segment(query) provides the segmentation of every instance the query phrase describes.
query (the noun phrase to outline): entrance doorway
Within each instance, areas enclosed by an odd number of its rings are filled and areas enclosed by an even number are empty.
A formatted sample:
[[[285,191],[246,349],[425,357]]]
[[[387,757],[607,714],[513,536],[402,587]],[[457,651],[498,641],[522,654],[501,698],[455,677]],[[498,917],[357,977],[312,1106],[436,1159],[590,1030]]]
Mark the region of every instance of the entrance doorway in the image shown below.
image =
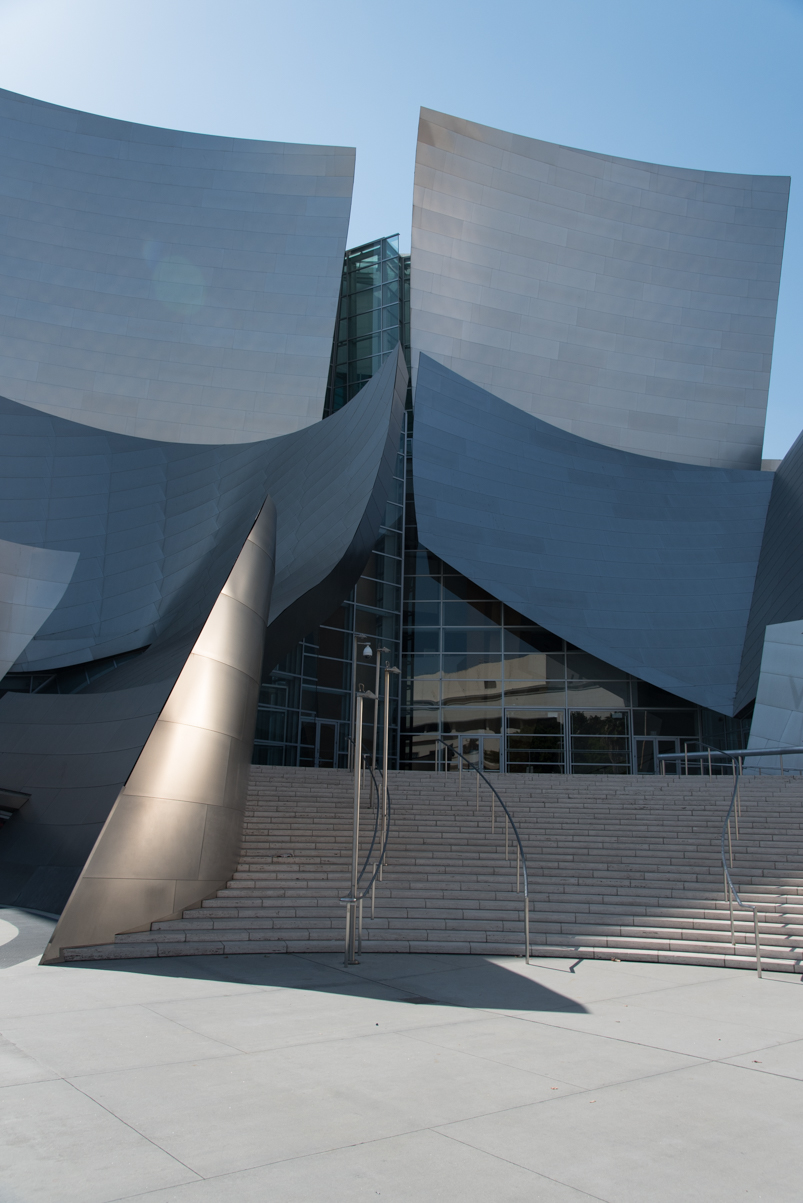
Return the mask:
[[[458,735],[458,750],[470,763],[484,772],[492,771],[497,773],[500,769],[500,737],[496,735],[477,734],[479,735]],[[451,767],[457,767],[456,763]]]
[[[651,774],[661,772],[658,755],[676,753],[682,751],[681,742],[690,743],[689,739],[682,742],[680,738],[636,737],[635,744],[636,773]],[[678,761],[666,761],[664,772],[668,774],[676,774],[678,770]]]
[[[301,752],[300,763],[317,768],[338,768],[340,761],[340,727],[344,725],[337,721],[317,718],[301,722]]]

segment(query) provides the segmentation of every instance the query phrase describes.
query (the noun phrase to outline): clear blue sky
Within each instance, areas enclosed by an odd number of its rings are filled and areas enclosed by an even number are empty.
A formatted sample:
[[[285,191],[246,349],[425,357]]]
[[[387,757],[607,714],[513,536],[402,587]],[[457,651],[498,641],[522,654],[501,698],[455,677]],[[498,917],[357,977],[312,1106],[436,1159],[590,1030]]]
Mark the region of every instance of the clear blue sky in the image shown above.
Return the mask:
[[[354,145],[359,153],[349,245],[399,230],[403,249],[409,245],[413,164],[419,104],[514,132],[619,156],[711,170],[792,175],[792,188],[764,455],[780,458],[803,427],[801,376],[803,297],[803,0],[198,0],[0,0],[0,86],[60,104],[150,124],[255,138]]]

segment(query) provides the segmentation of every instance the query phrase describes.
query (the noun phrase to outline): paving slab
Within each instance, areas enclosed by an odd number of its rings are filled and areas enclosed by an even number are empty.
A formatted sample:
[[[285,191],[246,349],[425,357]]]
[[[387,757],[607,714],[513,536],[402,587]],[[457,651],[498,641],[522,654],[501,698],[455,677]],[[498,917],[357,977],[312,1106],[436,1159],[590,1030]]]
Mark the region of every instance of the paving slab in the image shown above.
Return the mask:
[[[0,1195],[4,1203],[107,1203],[131,1188],[146,1191],[195,1180],[198,1176],[65,1080],[4,1087],[0,1092],[0,1162],[3,1168]]]
[[[182,1186],[128,1197],[127,1203],[263,1203],[274,1200],[281,1203],[376,1203],[377,1199],[390,1199],[394,1203],[540,1203],[589,1203],[591,1196],[429,1130],[361,1144]]]
[[[143,1006],[121,1006],[51,1014],[45,1026],[40,1016],[20,1017],[4,1022],[4,1036],[19,1048],[65,1077],[210,1058],[231,1055],[236,1051],[231,1045],[208,1038]]]
[[[699,1063],[696,1058],[628,1041],[596,1036],[585,1032],[569,1031],[528,1020],[496,1015],[457,1023],[453,1022],[424,1027],[408,1033],[411,1038],[553,1078],[559,1084],[589,1089],[661,1073]]]
[[[743,971],[546,958],[527,967],[521,958],[365,953],[355,968],[327,955],[217,956],[44,967],[31,958],[0,971],[0,1200],[4,1203],[252,1203],[323,1200],[327,1203],[541,1201],[545,1203],[731,1203],[799,1203],[799,1175],[793,1155],[803,1117],[803,984],[791,974],[768,974],[762,981]]]
[[[518,1108],[449,1126],[441,1130],[468,1144],[614,1203],[731,1203],[733,1199],[766,1200],[775,1203],[800,1203],[800,1168],[789,1152],[796,1147],[803,1118],[803,1087],[799,1082],[768,1077],[729,1065],[707,1064],[555,1100],[551,1105]]]
[[[224,1040],[241,1051],[254,1052],[302,1044],[311,1044],[352,1037],[367,1037],[426,1025],[441,1018],[447,1023],[453,1019],[452,1007],[411,1005],[406,994],[385,984],[364,981],[306,991],[294,991],[292,1000],[285,996],[286,992],[271,990],[234,997],[224,996],[151,1005],[158,1014],[213,1040]]]
[[[532,1074],[405,1039],[404,1035],[381,1035],[329,1041],[324,1056],[318,1042],[244,1056],[77,1078],[75,1083],[92,1098],[203,1177],[417,1130],[458,1118],[551,1097],[551,1083]],[[210,1140],[210,1117],[214,1113],[214,1138]]]

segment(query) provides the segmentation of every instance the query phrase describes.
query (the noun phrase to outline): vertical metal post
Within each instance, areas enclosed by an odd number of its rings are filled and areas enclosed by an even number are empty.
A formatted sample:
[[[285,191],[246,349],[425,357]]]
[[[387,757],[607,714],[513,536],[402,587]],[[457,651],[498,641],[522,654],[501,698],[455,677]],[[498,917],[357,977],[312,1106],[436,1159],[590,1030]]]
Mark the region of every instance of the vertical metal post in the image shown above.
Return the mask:
[[[348,747],[349,751],[348,758],[348,770],[353,770],[355,762],[354,758],[355,748],[354,738],[355,732],[356,688],[357,644],[357,635],[355,631],[352,638],[352,672],[350,722],[352,739],[350,741]]]
[[[784,772],[783,755],[779,755],[780,767],[780,774],[782,778],[784,774]]]
[[[495,831],[495,797],[492,789],[491,792],[491,825],[492,835]]]
[[[756,969],[758,978],[762,978],[762,969],[759,930],[759,925],[758,912],[754,908],[754,937],[755,943]]]
[[[378,738],[378,726],[380,695],[380,659],[381,653],[386,653],[390,650],[385,647],[380,647],[377,639],[375,674],[375,690],[373,734],[372,755],[371,767],[374,773],[376,772],[377,757],[376,757]]]
[[[354,777],[353,834],[350,900],[347,904],[347,928],[345,962],[346,966],[357,964],[356,953],[356,935],[359,843],[360,797],[362,766],[362,728],[363,696],[358,693],[355,698],[355,714]]]
[[[480,781],[479,774],[476,774],[476,813],[479,814],[479,785]]]
[[[520,848],[517,840],[516,852],[517,850],[517,868],[516,889],[518,893],[520,889]]]
[[[376,863],[372,867],[373,872],[372,873],[371,898],[371,918],[374,919],[375,915],[375,898],[376,876]]]
[[[509,861],[509,824],[507,814],[505,816],[505,856],[506,862]]]
[[[525,934],[525,958],[526,964],[530,964],[530,946],[529,923],[529,897],[525,893],[524,904]]]
[[[735,939],[735,934],[733,908],[733,902],[732,893],[726,872],[723,872],[726,896],[729,906],[730,923],[731,941],[735,951],[736,946]]]
[[[688,766],[688,743],[684,743],[684,748],[685,770],[685,775],[688,776],[689,769]]]
[[[389,756],[389,721],[390,699],[390,678],[391,674],[401,675],[398,667],[392,667],[386,662],[384,668],[384,700],[383,723],[382,800],[382,842],[380,846],[380,854],[386,843],[388,826],[388,784],[387,780]],[[382,861],[379,873],[379,880],[382,881],[384,868],[387,864],[387,856]]]
[[[459,744],[459,736],[458,738],[458,774],[459,772],[458,789],[459,793],[462,793],[462,757],[459,753],[460,753]]]
[[[709,778],[711,778],[713,774],[712,771],[712,760],[711,751],[709,747],[708,754],[709,774]]]
[[[727,822],[728,845],[729,857],[729,867],[733,869],[733,854],[732,850],[731,827],[730,817]]]
[[[358,905],[357,943],[357,951],[362,952],[363,918],[363,904],[364,900],[361,896]]]

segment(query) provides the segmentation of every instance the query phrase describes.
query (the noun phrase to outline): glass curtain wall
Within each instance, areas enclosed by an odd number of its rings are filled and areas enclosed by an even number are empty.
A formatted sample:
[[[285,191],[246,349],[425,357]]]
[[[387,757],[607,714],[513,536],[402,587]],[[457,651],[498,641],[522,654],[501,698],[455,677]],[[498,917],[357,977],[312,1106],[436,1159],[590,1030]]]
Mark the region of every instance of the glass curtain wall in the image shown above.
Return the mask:
[[[409,282],[409,256],[399,256],[398,235],[377,240],[346,252],[336,328],[324,413],[324,418],[338,410],[355,396],[401,341],[409,357],[409,335],[405,336],[405,299],[409,310],[409,288],[405,288],[405,281]]]
[[[380,536],[355,590],[327,620],[307,635],[276,667],[262,676],[253,759],[258,764],[347,768],[354,686],[374,691],[376,649],[385,647],[380,659],[399,666],[400,650],[403,516],[405,488],[404,435],[395,466],[393,494],[387,504]],[[351,400],[402,340],[409,367],[409,256],[398,255],[398,236],[383,238],[346,252],[335,338],[324,412],[326,418]],[[397,766],[399,676],[391,676],[390,739],[390,767]],[[370,754],[373,744],[374,713],[371,702],[364,705],[363,748]],[[361,653],[368,640],[375,656],[369,660]],[[377,763],[382,763],[380,713]]]
[[[450,568],[418,544],[411,459],[412,403],[408,389],[406,427],[396,466],[394,486],[380,537],[357,586],[337,610],[263,678],[254,753],[255,763],[327,767],[347,767],[354,687],[374,690],[375,661],[361,655],[365,642],[390,649],[381,658],[402,667],[402,678],[392,677],[390,767],[431,771],[455,768],[454,751],[460,751],[486,770],[528,773],[605,773],[656,772],[659,754],[697,748],[701,739],[714,746],[739,746],[745,724],[706,711],[614,668],[531,622]],[[348,403],[401,340],[409,366],[409,256],[398,255],[398,236],[383,238],[346,252],[324,417]],[[364,707],[363,747],[371,753],[374,717],[371,702]]]
[[[457,768],[454,751],[460,751],[484,770],[529,773],[606,773],[655,772],[658,752],[682,751],[685,743],[695,748],[699,732],[698,710],[685,701],[640,681],[559,638],[491,596],[421,547],[408,550],[405,557],[400,767],[415,770]]]

